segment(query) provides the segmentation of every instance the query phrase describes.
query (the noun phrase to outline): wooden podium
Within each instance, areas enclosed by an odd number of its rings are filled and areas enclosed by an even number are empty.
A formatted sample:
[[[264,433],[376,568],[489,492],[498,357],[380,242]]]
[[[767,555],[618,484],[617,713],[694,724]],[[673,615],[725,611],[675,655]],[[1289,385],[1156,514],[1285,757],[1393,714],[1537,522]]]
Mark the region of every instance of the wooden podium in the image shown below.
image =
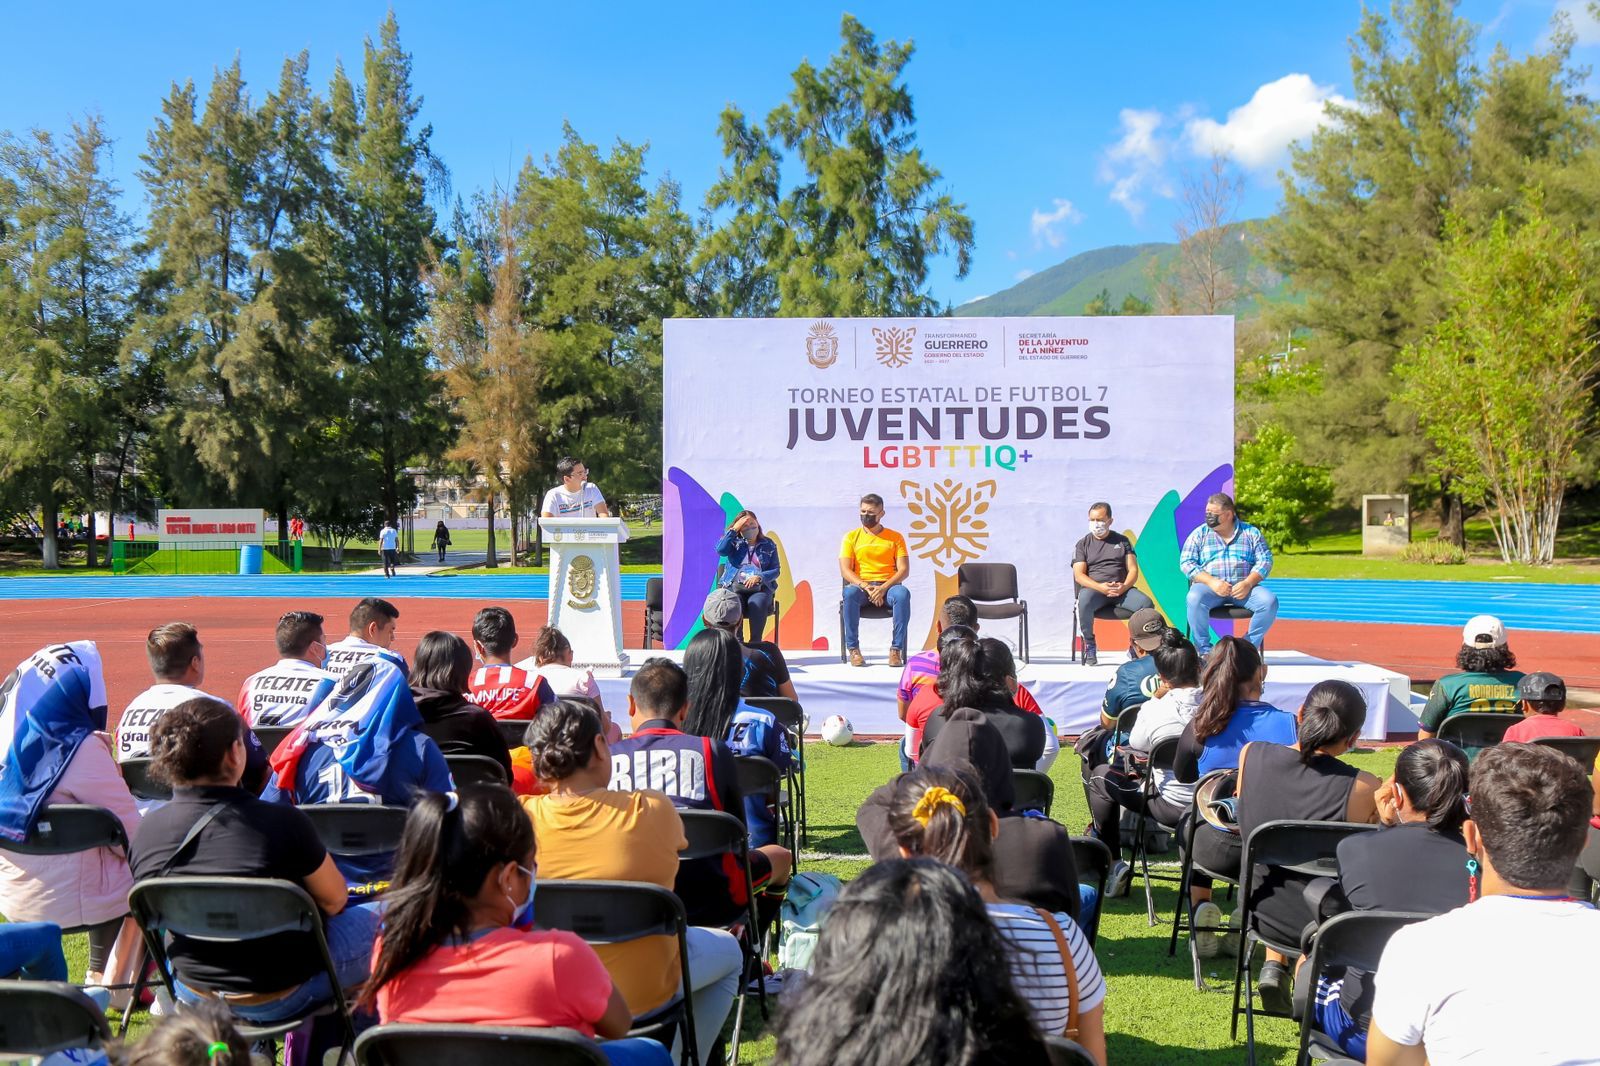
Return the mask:
[[[559,628],[572,644],[575,666],[589,668],[598,677],[622,677],[627,665],[622,642],[619,543],[627,537],[621,519],[609,517],[584,517],[576,518],[540,518],[540,527],[551,554],[549,593],[549,624]]]

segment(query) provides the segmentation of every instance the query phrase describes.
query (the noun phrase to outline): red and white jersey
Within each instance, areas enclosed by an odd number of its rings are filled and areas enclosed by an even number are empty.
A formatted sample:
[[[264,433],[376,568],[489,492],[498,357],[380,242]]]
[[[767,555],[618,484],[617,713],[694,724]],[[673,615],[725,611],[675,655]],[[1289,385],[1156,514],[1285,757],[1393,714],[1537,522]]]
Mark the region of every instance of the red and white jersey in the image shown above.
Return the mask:
[[[241,687],[237,703],[238,711],[251,726],[283,726],[297,724],[334,689],[339,679],[333,674],[301,659],[285,658],[247,678]]]
[[[542,705],[555,702],[555,696],[549,684],[541,677],[518,667],[505,664],[488,664],[477,669],[470,678],[466,699],[489,711],[496,719],[525,720],[533,718]]]
[[[161,714],[191,699],[210,696],[204,691],[187,686],[168,683],[157,683],[136,696],[129,704],[117,723],[114,748],[115,757],[119,761],[130,758],[145,758],[149,756],[149,735],[152,727]]]

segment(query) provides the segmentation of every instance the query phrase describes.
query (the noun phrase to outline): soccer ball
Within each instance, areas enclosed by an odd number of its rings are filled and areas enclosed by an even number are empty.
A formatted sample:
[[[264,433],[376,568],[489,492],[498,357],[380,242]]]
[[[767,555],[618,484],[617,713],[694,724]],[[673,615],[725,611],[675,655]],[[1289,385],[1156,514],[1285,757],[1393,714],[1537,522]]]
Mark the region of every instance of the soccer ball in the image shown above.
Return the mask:
[[[836,714],[825,718],[821,728],[821,737],[827,743],[834,746],[847,746],[852,742],[854,735],[853,727],[846,717]]]

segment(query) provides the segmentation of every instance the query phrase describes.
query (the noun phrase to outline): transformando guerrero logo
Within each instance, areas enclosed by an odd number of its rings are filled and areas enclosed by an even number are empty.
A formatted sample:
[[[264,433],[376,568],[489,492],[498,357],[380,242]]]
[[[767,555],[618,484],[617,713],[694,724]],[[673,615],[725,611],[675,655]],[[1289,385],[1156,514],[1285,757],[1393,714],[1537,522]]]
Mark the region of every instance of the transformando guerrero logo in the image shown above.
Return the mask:
[[[913,343],[916,335],[916,327],[893,327],[883,328],[873,327],[871,331],[875,342],[875,354],[879,362],[888,367],[895,368],[909,365],[912,360]]]

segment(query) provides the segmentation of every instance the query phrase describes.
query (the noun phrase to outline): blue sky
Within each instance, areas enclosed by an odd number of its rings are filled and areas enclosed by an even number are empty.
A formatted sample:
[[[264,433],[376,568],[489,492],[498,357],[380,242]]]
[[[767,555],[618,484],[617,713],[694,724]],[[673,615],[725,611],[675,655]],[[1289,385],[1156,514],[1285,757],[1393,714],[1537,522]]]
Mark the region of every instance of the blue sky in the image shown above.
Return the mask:
[[[1225,3],[909,3],[673,4],[430,3],[396,0],[395,9],[436,146],[459,194],[510,180],[527,156],[541,157],[557,148],[564,118],[590,141],[648,141],[652,174],[669,174],[682,185],[686,206],[697,209],[721,162],[714,131],[720,110],[731,102],[761,117],[787,93],[790,73],[803,57],[822,65],[837,46],[840,13],[850,11],[881,37],[914,41],[917,52],[907,70],[922,148],[975,220],[977,244],[970,276],[955,280],[953,264],[940,263],[931,282],[936,296],[958,303],[998,291],[1075,253],[1110,244],[1172,239],[1173,188],[1210,146],[1228,148],[1248,180],[1244,215],[1261,216],[1276,208],[1284,144],[1314,128],[1322,99],[1350,93],[1347,39],[1361,16],[1357,0]],[[271,3],[38,4],[7,1],[0,10],[12,47],[0,72],[0,130],[63,129],[84,112],[99,111],[117,142],[116,171],[136,214],[143,200],[135,175],[146,132],[172,82],[193,78],[201,86],[237,53],[257,98],[270,91],[285,56],[309,49],[314,80],[323,87],[337,59],[358,71],[362,46],[391,4],[376,0]],[[1461,12],[1483,27],[1482,55],[1499,40],[1518,55],[1539,44],[1557,7],[1579,9],[1582,62],[1600,60],[1600,27],[1583,16],[1577,0],[1464,0]]]

